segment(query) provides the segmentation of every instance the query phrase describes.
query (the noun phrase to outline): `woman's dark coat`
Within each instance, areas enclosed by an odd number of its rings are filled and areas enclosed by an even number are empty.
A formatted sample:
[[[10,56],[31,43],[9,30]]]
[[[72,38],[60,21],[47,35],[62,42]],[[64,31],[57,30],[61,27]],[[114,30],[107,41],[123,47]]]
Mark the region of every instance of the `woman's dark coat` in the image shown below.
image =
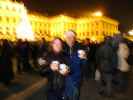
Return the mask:
[[[51,98],[50,100],[52,100],[52,97],[53,98],[54,98],[53,100],[59,100],[60,100],[63,95],[63,92],[65,88],[64,85],[65,87],[65,77],[60,74],[58,73],[60,72],[53,72],[50,68],[50,63],[53,61],[58,61],[63,64],[63,63],[66,64],[67,64],[67,59],[64,55],[63,53],[57,54],[55,54],[51,52],[51,53],[46,54],[48,55],[43,56],[43,60],[44,58],[47,62],[48,63],[44,65],[42,70],[41,71],[41,75],[47,78],[48,78],[48,98]]]

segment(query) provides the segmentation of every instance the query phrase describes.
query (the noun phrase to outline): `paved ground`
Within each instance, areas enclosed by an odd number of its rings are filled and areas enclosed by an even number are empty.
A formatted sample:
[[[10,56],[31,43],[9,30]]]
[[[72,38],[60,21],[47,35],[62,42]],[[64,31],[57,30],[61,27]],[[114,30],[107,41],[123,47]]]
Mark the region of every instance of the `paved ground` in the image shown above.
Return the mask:
[[[89,82],[84,82],[82,87],[81,90],[81,96],[80,100],[133,100],[133,70],[130,74],[129,81],[129,83],[127,91],[122,93],[117,93],[119,92],[114,91],[114,97],[110,98],[100,96],[97,92],[97,87],[96,89],[97,85],[96,81],[92,80],[87,81]]]
[[[132,72],[129,82],[129,86],[127,92],[121,93],[115,93],[114,97],[110,98],[100,96],[97,92],[96,85],[97,85],[95,81],[94,80],[90,80],[87,82],[83,83],[83,85],[81,89],[81,96],[80,100],[133,100],[133,84],[132,86],[133,82],[133,74]],[[45,86],[44,86],[31,96],[25,100],[46,100],[45,97]]]
[[[113,93],[115,94],[114,97],[110,98],[100,96],[97,92],[96,86],[96,82],[92,80],[88,81],[88,83],[84,83],[84,84],[81,90],[81,96],[80,100],[133,100],[133,93],[132,95],[133,91],[133,86],[130,86],[130,87],[127,92],[123,93]]]
[[[18,75],[16,80],[13,83],[13,84],[8,87],[6,87],[2,85],[0,85],[0,100],[46,100],[46,91],[45,93],[46,88],[45,83],[46,85],[46,80],[41,78],[39,75],[33,74],[26,74],[22,75]],[[128,88],[127,92],[123,93],[115,93],[115,96],[112,98],[107,98],[100,96],[97,92],[96,86],[96,82],[94,80],[90,80],[87,82],[83,83],[83,85],[81,89],[81,96],[80,100],[133,100],[133,72],[130,76],[129,84],[129,88]]]
[[[0,100],[4,100],[9,97],[13,95],[14,94],[21,93],[19,92],[23,91],[29,87],[33,84],[41,80],[41,77],[38,75],[34,73],[29,73],[31,74],[25,73],[24,74],[18,75],[16,75],[16,77],[14,81],[12,81],[12,83],[8,86],[6,86],[2,84],[0,84]]]
[[[114,93],[115,94],[114,97],[110,98],[100,96],[97,92],[97,85],[96,81],[92,80],[87,81],[89,82],[84,82],[81,89],[81,96],[80,100],[133,100],[133,71],[130,75],[129,80],[129,85],[127,91],[123,93],[118,93],[119,92],[113,91],[117,93]],[[38,90],[40,91],[38,91],[28,98],[26,99],[29,100],[46,100],[45,97],[45,87],[42,88]]]

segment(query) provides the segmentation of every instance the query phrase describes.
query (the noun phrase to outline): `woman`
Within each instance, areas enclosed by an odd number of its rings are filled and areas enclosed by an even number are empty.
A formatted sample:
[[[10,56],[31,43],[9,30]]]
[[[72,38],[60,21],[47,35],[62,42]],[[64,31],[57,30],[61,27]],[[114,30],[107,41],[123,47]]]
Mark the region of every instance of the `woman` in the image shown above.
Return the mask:
[[[48,88],[47,99],[50,100],[63,100],[63,96],[65,83],[65,76],[69,73],[69,69],[67,65],[67,59],[64,55],[62,51],[62,41],[58,38],[57,38],[53,40],[50,45],[50,52],[46,55],[45,53],[44,56],[39,59],[39,64],[43,66],[43,69],[41,71],[41,75],[47,77],[48,79]]]
[[[129,56],[129,49],[126,43],[122,42],[120,44],[119,42],[119,47],[117,52],[118,58],[118,71],[119,85],[120,90],[125,91],[127,88],[128,82],[128,78],[130,70],[130,66],[127,61],[127,60]]]

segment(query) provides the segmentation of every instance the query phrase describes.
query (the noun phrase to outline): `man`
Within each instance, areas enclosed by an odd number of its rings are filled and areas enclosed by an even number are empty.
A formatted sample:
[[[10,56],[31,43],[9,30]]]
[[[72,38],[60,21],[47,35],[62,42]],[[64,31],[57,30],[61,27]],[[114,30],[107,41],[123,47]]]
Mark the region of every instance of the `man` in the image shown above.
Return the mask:
[[[66,100],[79,100],[79,92],[81,80],[81,73],[82,75],[81,69],[81,65],[85,65],[83,64],[86,63],[87,60],[85,59],[87,58],[86,55],[85,51],[83,49],[85,48],[83,47],[77,42],[76,41],[76,34],[75,32],[70,30],[70,31],[65,32],[65,40],[66,42],[64,50],[65,54],[68,58],[69,59],[70,73],[66,79],[66,90],[65,95],[66,95],[68,99]]]
[[[1,42],[0,45],[0,82],[4,83],[5,85],[9,85],[12,80],[14,79],[14,75],[12,65],[12,48],[9,41],[7,40],[3,40],[1,41],[0,42]]]
[[[48,44],[44,38],[42,38],[42,40],[40,42],[38,50],[39,51],[39,55],[37,56],[40,56],[47,52]]]
[[[17,53],[18,57],[17,60],[18,58],[17,64],[18,62],[18,73],[26,72],[31,70],[31,66],[29,62],[29,55],[30,51],[29,42],[27,41],[23,41],[19,40],[18,43],[17,48],[16,46],[17,49]]]
[[[117,68],[117,55],[115,49],[114,51],[114,46],[112,44],[112,39],[111,37],[107,37],[105,41],[98,49],[96,53],[96,61],[99,72],[100,70],[101,78],[99,82],[100,84],[98,85],[100,85],[99,89],[99,93],[105,96],[109,96],[108,97],[112,96],[112,85],[113,85],[112,83],[115,72]]]

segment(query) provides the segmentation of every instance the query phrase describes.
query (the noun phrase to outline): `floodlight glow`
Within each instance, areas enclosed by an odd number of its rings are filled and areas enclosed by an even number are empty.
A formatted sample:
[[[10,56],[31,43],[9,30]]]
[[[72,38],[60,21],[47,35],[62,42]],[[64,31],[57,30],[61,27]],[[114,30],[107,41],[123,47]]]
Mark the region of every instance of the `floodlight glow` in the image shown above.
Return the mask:
[[[93,16],[103,16],[103,13],[100,11],[98,11],[94,13]]]

